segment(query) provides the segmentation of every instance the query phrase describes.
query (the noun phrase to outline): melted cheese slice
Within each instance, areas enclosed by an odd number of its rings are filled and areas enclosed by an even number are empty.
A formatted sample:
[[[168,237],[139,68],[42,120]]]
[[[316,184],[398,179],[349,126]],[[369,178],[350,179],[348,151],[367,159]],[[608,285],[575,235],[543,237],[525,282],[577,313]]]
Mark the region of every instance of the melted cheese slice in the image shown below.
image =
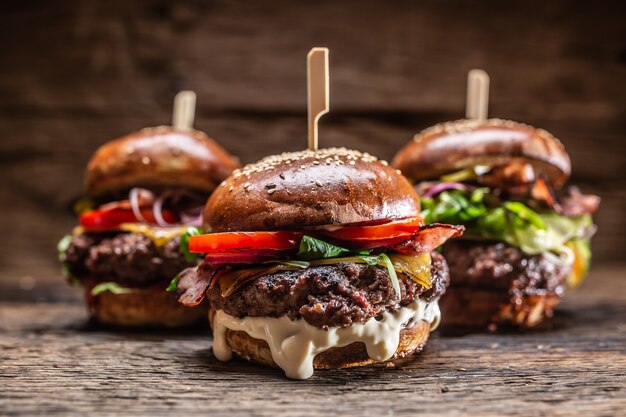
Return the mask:
[[[334,327],[324,330],[311,325],[302,319],[292,321],[287,315],[278,318],[262,317],[250,317],[238,318],[227,314],[221,310],[217,310],[214,319],[214,336],[213,349],[215,357],[223,362],[232,358],[232,351],[226,340],[226,330],[242,331],[254,338],[265,341],[269,346],[274,362],[283,369],[287,377],[295,379],[305,379],[311,377],[314,371],[313,360],[316,355],[331,348],[346,346],[355,342],[361,342],[365,344],[368,356],[373,360],[382,361],[390,359],[398,348],[401,330],[412,323],[423,320],[430,324],[432,331],[440,322],[440,312],[437,299],[429,303],[417,299],[411,304],[401,308],[393,313],[385,312],[381,320],[371,319],[363,324],[357,323],[347,327]]]
[[[171,240],[184,234],[189,226],[160,227],[157,227],[145,224],[137,223],[124,223],[109,231],[118,231],[141,234],[146,236],[152,240],[157,247],[163,246]],[[73,234],[77,235],[85,233],[86,231],[82,226],[78,226],[73,229]]]

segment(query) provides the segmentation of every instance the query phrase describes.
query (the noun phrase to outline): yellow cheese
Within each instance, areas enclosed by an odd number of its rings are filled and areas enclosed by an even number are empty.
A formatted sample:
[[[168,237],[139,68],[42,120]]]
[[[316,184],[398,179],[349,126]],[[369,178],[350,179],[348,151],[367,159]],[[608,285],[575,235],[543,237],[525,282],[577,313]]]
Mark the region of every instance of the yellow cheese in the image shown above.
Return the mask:
[[[162,227],[157,227],[146,224],[138,223],[123,223],[116,227],[108,230],[113,232],[117,231],[141,234],[146,236],[152,240],[154,244],[158,247],[164,246],[169,241],[184,234],[189,226]],[[84,227],[78,226],[73,229],[73,235],[79,235],[87,232]]]

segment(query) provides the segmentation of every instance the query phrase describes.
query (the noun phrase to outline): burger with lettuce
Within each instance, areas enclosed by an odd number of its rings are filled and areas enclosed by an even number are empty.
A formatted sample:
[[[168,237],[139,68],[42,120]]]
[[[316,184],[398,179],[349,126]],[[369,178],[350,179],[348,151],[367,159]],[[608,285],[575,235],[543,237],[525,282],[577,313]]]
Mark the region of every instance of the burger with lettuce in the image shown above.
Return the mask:
[[[215,232],[191,237],[188,241],[190,252],[204,254],[204,261],[198,268],[190,268],[179,275],[177,283],[180,302],[188,306],[197,305],[207,296],[210,306],[209,318],[214,334],[213,351],[218,360],[229,360],[233,355],[266,365],[280,367],[289,378],[309,378],[315,369],[360,366],[409,356],[421,350],[439,319],[438,299],[448,285],[448,270],[443,256],[432,252],[448,238],[462,234],[462,227],[441,224],[425,225],[419,214],[419,197],[406,179],[385,163],[368,154],[341,148],[286,153],[269,157],[236,171],[217,188],[204,208],[204,227]]]
[[[570,159],[562,144],[545,130],[506,120],[491,119],[487,120],[463,120],[436,125],[420,133],[396,155],[392,164],[412,180],[421,196],[421,213],[426,223],[447,222],[463,224],[466,228],[463,238],[449,242],[441,249],[450,266],[451,285],[442,303],[445,325],[496,327],[502,325],[534,327],[552,315],[554,307],[568,288],[576,287],[587,273],[591,256],[589,242],[596,229],[591,216],[599,206],[599,197],[584,195],[575,187],[563,188],[571,173]]]
[[[78,224],[71,234],[62,239],[58,246],[64,269],[71,282],[84,287],[88,309],[92,316],[101,323],[120,326],[179,326],[192,323],[205,316],[207,309],[205,305],[192,309],[186,309],[179,305],[174,295],[165,291],[172,278],[184,269],[197,264],[198,257],[185,251],[181,245],[190,235],[202,233],[201,218],[202,207],[213,190],[239,164],[225,150],[202,132],[194,130],[178,130],[163,126],[143,130],[109,142],[98,149],[88,163],[85,178],[87,196],[77,203]]]

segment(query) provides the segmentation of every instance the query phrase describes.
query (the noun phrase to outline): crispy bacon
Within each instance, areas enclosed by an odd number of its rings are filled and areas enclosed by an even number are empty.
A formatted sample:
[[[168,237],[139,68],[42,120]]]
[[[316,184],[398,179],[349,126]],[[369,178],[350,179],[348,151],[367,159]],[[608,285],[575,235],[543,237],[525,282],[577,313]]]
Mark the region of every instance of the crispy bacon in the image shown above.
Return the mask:
[[[549,207],[554,209],[559,206],[558,202],[553,191],[546,181],[542,178],[538,178],[530,189],[530,196],[534,199]]]
[[[223,267],[214,268],[210,265],[205,263],[198,267],[187,268],[179,274],[179,280],[177,290],[179,297],[179,302],[186,306],[193,306],[197,305],[203,300],[210,285],[216,275]]]
[[[561,214],[568,217],[574,217],[586,214],[592,214],[598,209],[600,202],[600,197],[590,194],[582,194],[578,188],[573,186],[567,190],[567,194],[562,198],[560,204],[561,210]]]
[[[600,203],[600,198],[595,195],[583,195],[578,188],[574,186],[568,188],[565,195],[559,199],[557,199],[554,192],[544,179],[538,179],[531,188],[530,195],[533,199],[561,214],[567,217],[574,217],[586,214],[593,214],[597,209]]]
[[[458,225],[454,225],[434,223],[429,225],[424,226],[409,239],[391,248],[399,253],[407,255],[431,252],[450,238],[461,236],[465,227]]]

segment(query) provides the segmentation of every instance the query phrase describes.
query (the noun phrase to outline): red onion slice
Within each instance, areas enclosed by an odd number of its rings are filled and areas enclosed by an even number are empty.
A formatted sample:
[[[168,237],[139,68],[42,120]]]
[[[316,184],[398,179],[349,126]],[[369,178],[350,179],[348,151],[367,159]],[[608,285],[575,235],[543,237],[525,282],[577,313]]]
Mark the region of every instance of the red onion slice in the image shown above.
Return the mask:
[[[163,218],[162,210],[165,199],[169,197],[170,193],[166,192],[159,196],[155,201],[153,205],[153,213],[156,221],[159,226],[164,227],[170,227],[175,225],[168,222]]]
[[[131,189],[129,193],[129,199],[130,207],[136,219],[141,222],[148,223],[141,213],[140,202],[140,193],[144,191],[148,193],[152,194],[150,191],[136,187]]]
[[[463,191],[467,190],[469,188],[465,184],[458,182],[442,182],[444,183],[439,183],[433,186],[423,193],[422,197],[430,198],[441,193],[441,192],[453,189]]]

